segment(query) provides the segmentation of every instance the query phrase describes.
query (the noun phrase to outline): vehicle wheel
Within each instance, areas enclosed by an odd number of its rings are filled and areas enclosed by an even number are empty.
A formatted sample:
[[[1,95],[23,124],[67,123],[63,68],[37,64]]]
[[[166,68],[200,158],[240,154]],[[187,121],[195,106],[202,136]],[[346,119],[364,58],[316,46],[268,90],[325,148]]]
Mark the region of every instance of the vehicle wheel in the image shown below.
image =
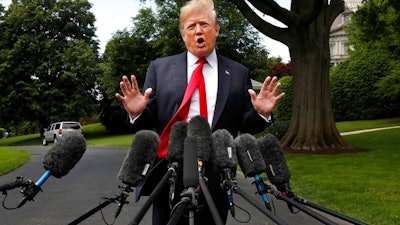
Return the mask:
[[[45,138],[42,139],[42,144],[43,146],[47,146],[48,144]]]

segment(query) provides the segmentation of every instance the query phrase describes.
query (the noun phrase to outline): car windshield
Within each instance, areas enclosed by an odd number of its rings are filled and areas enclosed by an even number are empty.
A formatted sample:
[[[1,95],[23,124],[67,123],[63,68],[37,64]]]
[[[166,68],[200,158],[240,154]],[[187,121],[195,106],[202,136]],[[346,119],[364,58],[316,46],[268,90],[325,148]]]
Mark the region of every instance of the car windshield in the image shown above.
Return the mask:
[[[80,125],[76,123],[63,123],[63,129],[80,129]]]

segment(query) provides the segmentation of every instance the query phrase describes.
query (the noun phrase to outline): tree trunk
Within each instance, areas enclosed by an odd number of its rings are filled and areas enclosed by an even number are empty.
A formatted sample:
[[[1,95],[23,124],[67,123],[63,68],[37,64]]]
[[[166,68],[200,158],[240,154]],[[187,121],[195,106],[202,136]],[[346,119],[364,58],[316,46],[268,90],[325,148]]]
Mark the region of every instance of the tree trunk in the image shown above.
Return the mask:
[[[350,147],[342,138],[337,129],[334,120],[331,106],[329,73],[330,61],[329,48],[324,47],[329,45],[329,26],[325,26],[323,18],[318,18],[307,27],[294,27],[290,28],[291,37],[291,46],[289,47],[293,76],[292,80],[293,94],[292,114],[290,126],[288,130],[281,140],[282,145],[285,149],[300,150],[305,150],[344,149]]]

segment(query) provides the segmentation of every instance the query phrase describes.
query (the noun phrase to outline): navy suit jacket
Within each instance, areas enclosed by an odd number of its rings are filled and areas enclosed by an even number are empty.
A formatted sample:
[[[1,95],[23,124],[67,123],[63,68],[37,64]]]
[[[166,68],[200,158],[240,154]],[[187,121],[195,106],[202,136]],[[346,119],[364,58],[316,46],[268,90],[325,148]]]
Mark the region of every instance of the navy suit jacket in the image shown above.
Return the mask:
[[[248,93],[248,89],[252,88],[251,82],[247,68],[240,64],[227,58],[217,54],[218,62],[218,89],[213,121],[211,129],[214,131],[218,129],[227,129],[235,138],[239,132],[253,134],[263,131],[269,124],[255,111]],[[156,129],[157,133],[161,134],[164,128],[180,106],[182,100],[187,86],[187,51],[180,54],[158,59],[152,62],[149,66],[144,85],[143,91],[151,87],[153,91],[146,109],[133,125],[134,130],[149,129]],[[143,195],[149,195],[154,188],[162,178],[167,169],[167,163],[165,159],[156,159],[156,160],[142,187],[138,187],[136,193],[136,201]],[[208,184],[211,190],[216,190],[211,193],[214,199],[220,199],[218,204],[222,204],[221,208],[227,209],[226,193],[219,186],[220,181],[219,172],[212,172],[208,168]]]
[[[218,62],[218,90],[213,120],[211,129],[214,131],[218,129],[227,129],[235,138],[239,132],[254,134],[262,131],[269,125],[254,109],[248,91],[252,87],[250,78],[248,74],[248,69],[242,65],[221,55],[217,54]],[[157,133],[160,134],[179,107],[182,101],[187,85],[187,50],[183,53],[155,60],[150,64],[147,72],[143,92],[148,88],[153,89],[149,102],[146,109],[133,125],[134,130],[149,129],[156,129]]]

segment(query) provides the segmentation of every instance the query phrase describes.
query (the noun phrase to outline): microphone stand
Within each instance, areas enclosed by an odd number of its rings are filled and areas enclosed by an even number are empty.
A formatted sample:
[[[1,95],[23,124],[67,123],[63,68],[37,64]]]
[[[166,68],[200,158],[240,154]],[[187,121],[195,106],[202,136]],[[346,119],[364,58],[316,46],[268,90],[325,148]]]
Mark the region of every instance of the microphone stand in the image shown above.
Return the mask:
[[[337,224],[325,217],[306,207],[305,207],[294,200],[282,194],[282,192],[272,189],[271,187],[264,183],[264,190],[268,190],[278,199],[283,200],[290,205],[295,207],[314,218],[323,223],[329,225],[337,225]]]
[[[198,209],[197,196],[198,191],[193,187],[189,187],[182,192],[181,197],[181,201],[177,203],[175,207],[172,211],[172,215],[167,225],[175,225],[179,220],[184,213],[186,209],[189,209],[189,224],[194,225],[194,212]],[[207,205],[212,215],[214,221],[216,225],[224,225],[224,224],[218,211],[214,201],[213,200],[207,185],[206,182],[207,179],[204,177],[202,161],[198,161],[199,181],[200,190],[204,196]]]
[[[129,195],[129,193],[133,191],[130,186],[122,187],[124,186],[119,186],[120,190],[121,188],[121,192],[119,195],[115,195],[110,198],[103,198],[107,201],[105,201],[99,205],[93,208],[81,216],[70,223],[67,225],[74,225],[78,224],[88,218],[94,214],[107,206],[112,203],[119,202],[119,204],[115,214],[116,219],[119,215],[121,211],[124,204],[128,204],[130,202],[126,201],[126,200]]]
[[[147,200],[142,207],[141,207],[132,220],[128,225],[138,225],[143,218],[150,207],[159,196],[161,192],[164,187],[168,182],[169,181],[174,184],[177,175],[176,171],[178,167],[178,162],[174,162],[170,164],[166,173],[161,180],[154,189]]]
[[[195,211],[198,207],[197,200],[196,196],[197,192],[196,188],[192,187],[187,187],[181,194],[181,201],[177,203],[173,209],[172,210],[171,216],[167,224],[168,225],[176,225],[181,217],[183,216],[187,208],[188,210],[189,208],[189,225],[194,225],[194,215]]]
[[[293,197],[294,201],[295,201],[307,206],[311,207],[320,211],[328,214],[346,221],[352,223],[356,225],[368,225],[365,223],[347,216],[336,212],[331,210],[324,207],[308,201],[297,196]]]
[[[233,190],[234,193],[238,194],[257,209],[268,217],[277,224],[280,225],[287,225],[287,223],[280,218],[275,215],[258,201],[253,198],[245,192],[237,185],[237,180],[234,178],[229,177],[231,176],[226,176],[226,178],[223,182],[223,186],[232,190]]]
[[[206,179],[204,176],[203,170],[202,163],[200,160],[198,164],[200,166],[198,167],[199,173],[199,181],[200,187],[205,199],[208,206],[213,217],[214,221],[216,225],[224,225],[224,224],[218,211],[214,201],[213,200],[210,193],[208,188],[206,184]]]

